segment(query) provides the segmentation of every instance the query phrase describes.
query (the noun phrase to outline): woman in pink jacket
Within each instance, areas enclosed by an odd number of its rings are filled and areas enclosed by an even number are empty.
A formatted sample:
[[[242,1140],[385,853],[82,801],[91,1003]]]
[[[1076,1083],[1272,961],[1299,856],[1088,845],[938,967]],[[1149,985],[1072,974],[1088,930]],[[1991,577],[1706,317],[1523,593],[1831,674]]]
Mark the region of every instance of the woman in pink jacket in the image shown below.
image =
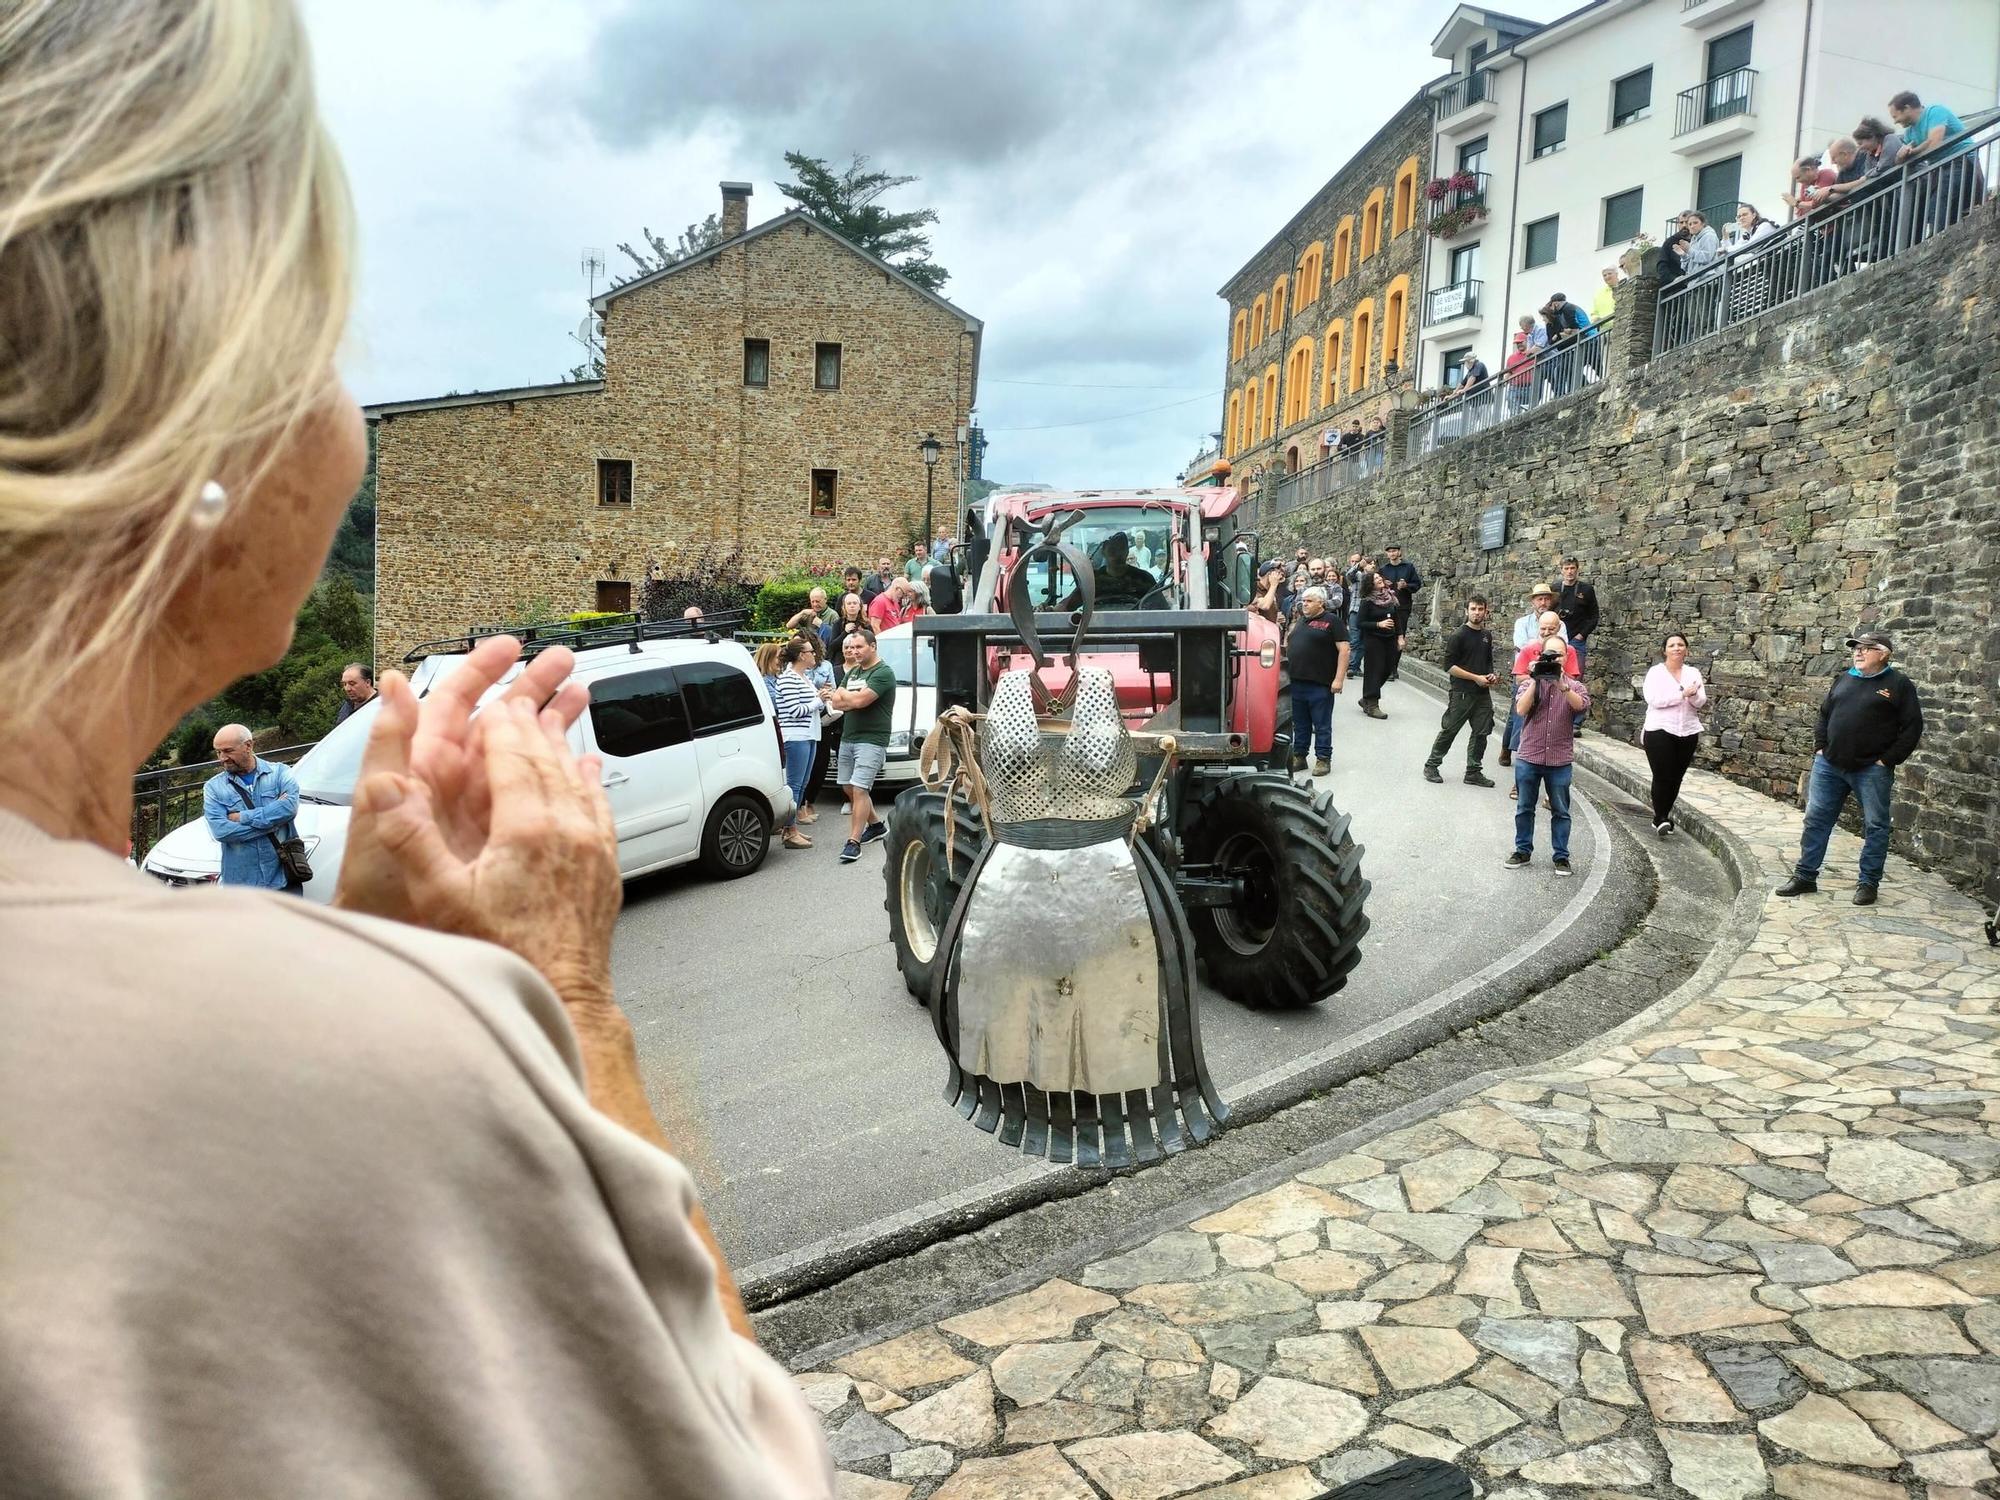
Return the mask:
[[[1677,632],[1666,635],[1663,650],[1664,660],[1651,666],[1642,686],[1647,709],[1641,741],[1651,769],[1651,798],[1655,831],[1663,838],[1675,830],[1672,815],[1686,772],[1694,756],[1703,726],[1696,712],[1708,703],[1701,671],[1687,662],[1689,648],[1686,636]]]

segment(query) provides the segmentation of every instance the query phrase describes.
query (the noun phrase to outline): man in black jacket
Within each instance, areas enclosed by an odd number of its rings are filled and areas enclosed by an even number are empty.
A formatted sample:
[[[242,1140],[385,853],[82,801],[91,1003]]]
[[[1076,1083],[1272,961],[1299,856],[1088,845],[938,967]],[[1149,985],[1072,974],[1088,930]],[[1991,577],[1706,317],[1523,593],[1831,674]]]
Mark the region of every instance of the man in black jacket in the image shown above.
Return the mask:
[[[1579,560],[1570,556],[1561,563],[1561,582],[1555,609],[1562,619],[1570,645],[1574,648],[1578,662],[1578,676],[1587,677],[1588,641],[1599,623],[1599,606],[1594,586],[1579,579]],[[1584,716],[1579,714],[1576,727],[1580,734]]]
[[[1415,565],[1404,560],[1403,550],[1400,545],[1392,544],[1386,550],[1386,559],[1380,571],[1383,578],[1396,593],[1395,635],[1387,680],[1397,680],[1400,657],[1404,648],[1415,595],[1425,585]]]
[[[1922,736],[1923,718],[1916,690],[1908,678],[1888,665],[1893,641],[1880,631],[1865,631],[1848,640],[1853,665],[1834,682],[1822,703],[1815,731],[1817,753],[1812,764],[1799,859],[1793,875],[1775,893],[1787,898],[1814,892],[1832,830],[1850,792],[1858,799],[1863,821],[1863,840],[1853,904],[1873,905],[1885,868],[1890,836],[1894,768],[1912,754]]]
[[[1494,670],[1494,647],[1487,627],[1489,608],[1487,599],[1476,595],[1468,600],[1466,624],[1448,641],[1443,660],[1449,680],[1449,696],[1440,727],[1423,770],[1425,780],[1435,783],[1442,780],[1439,768],[1460,728],[1469,724],[1467,760],[1463,781],[1470,785],[1491,788],[1496,784],[1482,772],[1483,754],[1492,729],[1493,713],[1490,691],[1499,680]]]

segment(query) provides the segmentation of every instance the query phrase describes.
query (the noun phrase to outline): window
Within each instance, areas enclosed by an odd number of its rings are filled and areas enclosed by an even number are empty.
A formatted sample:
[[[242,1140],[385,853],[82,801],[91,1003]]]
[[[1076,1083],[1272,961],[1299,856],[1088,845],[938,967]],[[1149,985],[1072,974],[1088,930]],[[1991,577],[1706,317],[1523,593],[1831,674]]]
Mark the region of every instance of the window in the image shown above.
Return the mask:
[[[1715,38],[1707,44],[1704,80],[1712,80],[1750,65],[1753,26],[1747,26]]]
[[[674,670],[683,692],[685,707],[694,737],[702,737],[762,723],[764,716],[753,681],[744,672],[721,662],[693,662],[677,666]]]
[[[1616,129],[1647,117],[1650,113],[1652,69],[1648,67],[1616,80],[1613,85],[1612,104],[1612,128]]]
[[[630,582],[610,581],[598,581],[595,586],[595,611],[602,613],[625,613],[631,611],[632,586]]]
[[[591,725],[599,750],[608,757],[629,757],[688,742],[691,737],[684,710],[681,690],[672,669],[658,667],[594,680],[589,685]]]
[[[1265,296],[1259,295],[1253,303],[1250,320],[1249,347],[1253,349],[1260,345],[1264,339],[1267,304]]]
[[[597,462],[598,504],[608,506],[630,506],[632,502],[633,464],[632,460],[600,459]]]
[[[1395,183],[1392,205],[1392,236],[1403,234],[1414,225],[1416,214],[1416,201],[1418,190],[1419,163],[1415,157],[1410,157],[1399,168]]]
[[[1248,449],[1261,439],[1261,421],[1260,410],[1261,382],[1253,379],[1247,386],[1244,413],[1245,422],[1242,447]]]
[[[1321,291],[1324,273],[1325,242],[1316,242],[1307,249],[1300,261],[1295,306],[1303,306],[1318,299]]]
[[[1274,332],[1283,326],[1286,319],[1286,309],[1289,281],[1288,276],[1280,275],[1275,281],[1271,295],[1271,325]]]
[[[1551,216],[1525,226],[1523,269],[1530,269],[1552,263],[1557,257],[1559,216]]]
[[[1235,315],[1232,327],[1231,360],[1241,360],[1245,352],[1247,333],[1248,315],[1246,311],[1239,309]]]
[[[1610,245],[1629,241],[1640,232],[1642,218],[1643,188],[1636,188],[1603,198],[1603,224],[1601,245]]]
[[[1488,137],[1482,136],[1462,144],[1458,152],[1457,169],[1462,172],[1477,173],[1485,171],[1488,151]]]
[[[1231,457],[1241,446],[1239,426],[1241,421],[1242,394],[1240,389],[1231,393],[1228,400],[1224,432],[1224,458]]]
[[[1314,342],[1309,336],[1296,342],[1288,359],[1286,379],[1286,415],[1287,425],[1305,420],[1313,411],[1312,373]]]
[[[1567,124],[1567,102],[1537,112],[1533,118],[1532,141],[1532,157],[1539,158],[1552,154],[1561,148],[1566,140]]]
[[[744,346],[743,384],[752,387],[767,387],[769,383],[769,365],[770,343],[768,339],[753,339],[745,338]]]
[[[1335,233],[1331,279],[1336,282],[1344,278],[1349,274],[1352,252],[1352,238],[1353,218],[1350,214],[1342,219]]]
[[[1452,250],[1450,258],[1448,284],[1461,285],[1479,278],[1480,269],[1480,246],[1475,243]]]
[[[1278,416],[1277,405],[1279,376],[1277,364],[1268,365],[1264,378],[1264,390],[1261,408],[1263,420],[1262,437],[1269,438],[1275,434]]]
[[[1322,409],[1333,405],[1340,393],[1340,377],[1344,330],[1344,320],[1335,320],[1325,333],[1319,404]]]
[[[815,468],[810,471],[810,517],[814,519],[830,519],[836,516],[838,470]]]
[[[838,389],[841,385],[842,363],[842,347],[840,343],[821,342],[815,344],[814,366],[815,372],[815,388],[822,390]]]
[[[1381,243],[1385,197],[1384,190],[1378,187],[1372,191],[1365,203],[1363,210],[1359,258],[1364,260],[1379,252]]]
[[[1409,278],[1406,274],[1393,279],[1385,292],[1382,328],[1382,356],[1385,379],[1392,364],[1400,372],[1405,350],[1405,326],[1407,321]]]
[[[1456,387],[1464,367],[1472,353],[1470,345],[1444,351],[1441,357],[1440,389],[1450,390]]]
[[[1348,389],[1350,393],[1364,389],[1369,382],[1374,314],[1373,298],[1363,300],[1353,312]]]
[[[1697,172],[1695,204],[1712,224],[1726,224],[1733,217],[1741,190],[1742,157],[1738,155],[1703,166]]]

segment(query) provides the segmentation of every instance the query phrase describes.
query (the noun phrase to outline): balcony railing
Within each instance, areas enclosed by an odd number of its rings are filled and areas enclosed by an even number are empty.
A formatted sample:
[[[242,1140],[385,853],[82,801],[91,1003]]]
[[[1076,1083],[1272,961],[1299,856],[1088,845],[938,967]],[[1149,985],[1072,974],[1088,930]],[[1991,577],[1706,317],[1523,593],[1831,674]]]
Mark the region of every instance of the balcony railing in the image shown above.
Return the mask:
[[[1417,412],[1412,418],[1407,455],[1412,461],[1450,442],[1487,430],[1603,380],[1611,317],[1573,337],[1539,352],[1534,359],[1494,373],[1477,385],[1463,389]]]
[[[130,830],[133,859],[142,862],[153,846],[168,833],[202,814],[204,786],[223,766],[218,760],[137,773],[133,779],[133,807]],[[318,742],[273,749],[258,748],[256,754],[264,760],[292,765]]]
[[[1490,174],[1481,171],[1455,173],[1441,180],[1446,185],[1440,195],[1434,198],[1426,194],[1426,219],[1430,224],[1449,215],[1461,214],[1468,210],[1484,212],[1491,180]]]
[[[1815,211],[1761,240],[1728,248],[1719,264],[1662,289],[1653,333],[1656,354],[1683,347],[1813,292],[1846,275],[1869,274],[1894,280],[1897,273],[1880,265],[1958,222],[1984,200],[2000,169],[2000,117],[1922,157],[1913,168],[1894,170],[1868,182],[1840,204]]]
[[[1484,102],[1493,97],[1493,84],[1491,70],[1481,69],[1472,72],[1443,90],[1434,97],[1434,120],[1443,120],[1474,104]]]
[[[1362,442],[1290,474],[1281,476],[1265,490],[1260,522],[1289,511],[1300,505],[1326,499],[1338,492],[1373,478],[1381,472],[1386,454],[1386,432],[1378,432],[1364,438]]]
[[[1454,318],[1478,314],[1483,282],[1477,278],[1462,281],[1430,289],[1426,294],[1424,322],[1427,326]]]
[[[1734,225],[1736,213],[1741,204],[1733,200],[1713,204],[1697,205],[1705,220],[1716,232],[1719,238],[1726,238]],[[1678,232],[1680,225],[1680,214],[1676,213],[1667,220],[1661,235],[1662,242]]]
[[[1680,137],[1723,119],[1752,113],[1756,70],[1745,67],[1711,77],[1695,87],[1680,92],[1677,97],[1675,136]]]

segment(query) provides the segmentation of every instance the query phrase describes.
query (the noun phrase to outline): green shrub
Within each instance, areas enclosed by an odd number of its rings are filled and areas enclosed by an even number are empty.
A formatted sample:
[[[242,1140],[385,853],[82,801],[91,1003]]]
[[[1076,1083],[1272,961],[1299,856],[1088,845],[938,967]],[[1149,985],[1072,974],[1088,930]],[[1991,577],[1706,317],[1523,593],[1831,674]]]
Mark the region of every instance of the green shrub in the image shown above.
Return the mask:
[[[302,744],[320,739],[332,728],[341,702],[339,679],[348,654],[336,645],[328,644],[296,666],[294,675],[283,693],[278,715],[278,733],[282,744]]]
[[[782,629],[789,620],[808,605],[809,592],[816,587],[824,589],[830,601],[839,596],[841,579],[838,573],[816,576],[803,569],[790,569],[775,577],[758,590],[753,608],[752,628],[771,630]]]

